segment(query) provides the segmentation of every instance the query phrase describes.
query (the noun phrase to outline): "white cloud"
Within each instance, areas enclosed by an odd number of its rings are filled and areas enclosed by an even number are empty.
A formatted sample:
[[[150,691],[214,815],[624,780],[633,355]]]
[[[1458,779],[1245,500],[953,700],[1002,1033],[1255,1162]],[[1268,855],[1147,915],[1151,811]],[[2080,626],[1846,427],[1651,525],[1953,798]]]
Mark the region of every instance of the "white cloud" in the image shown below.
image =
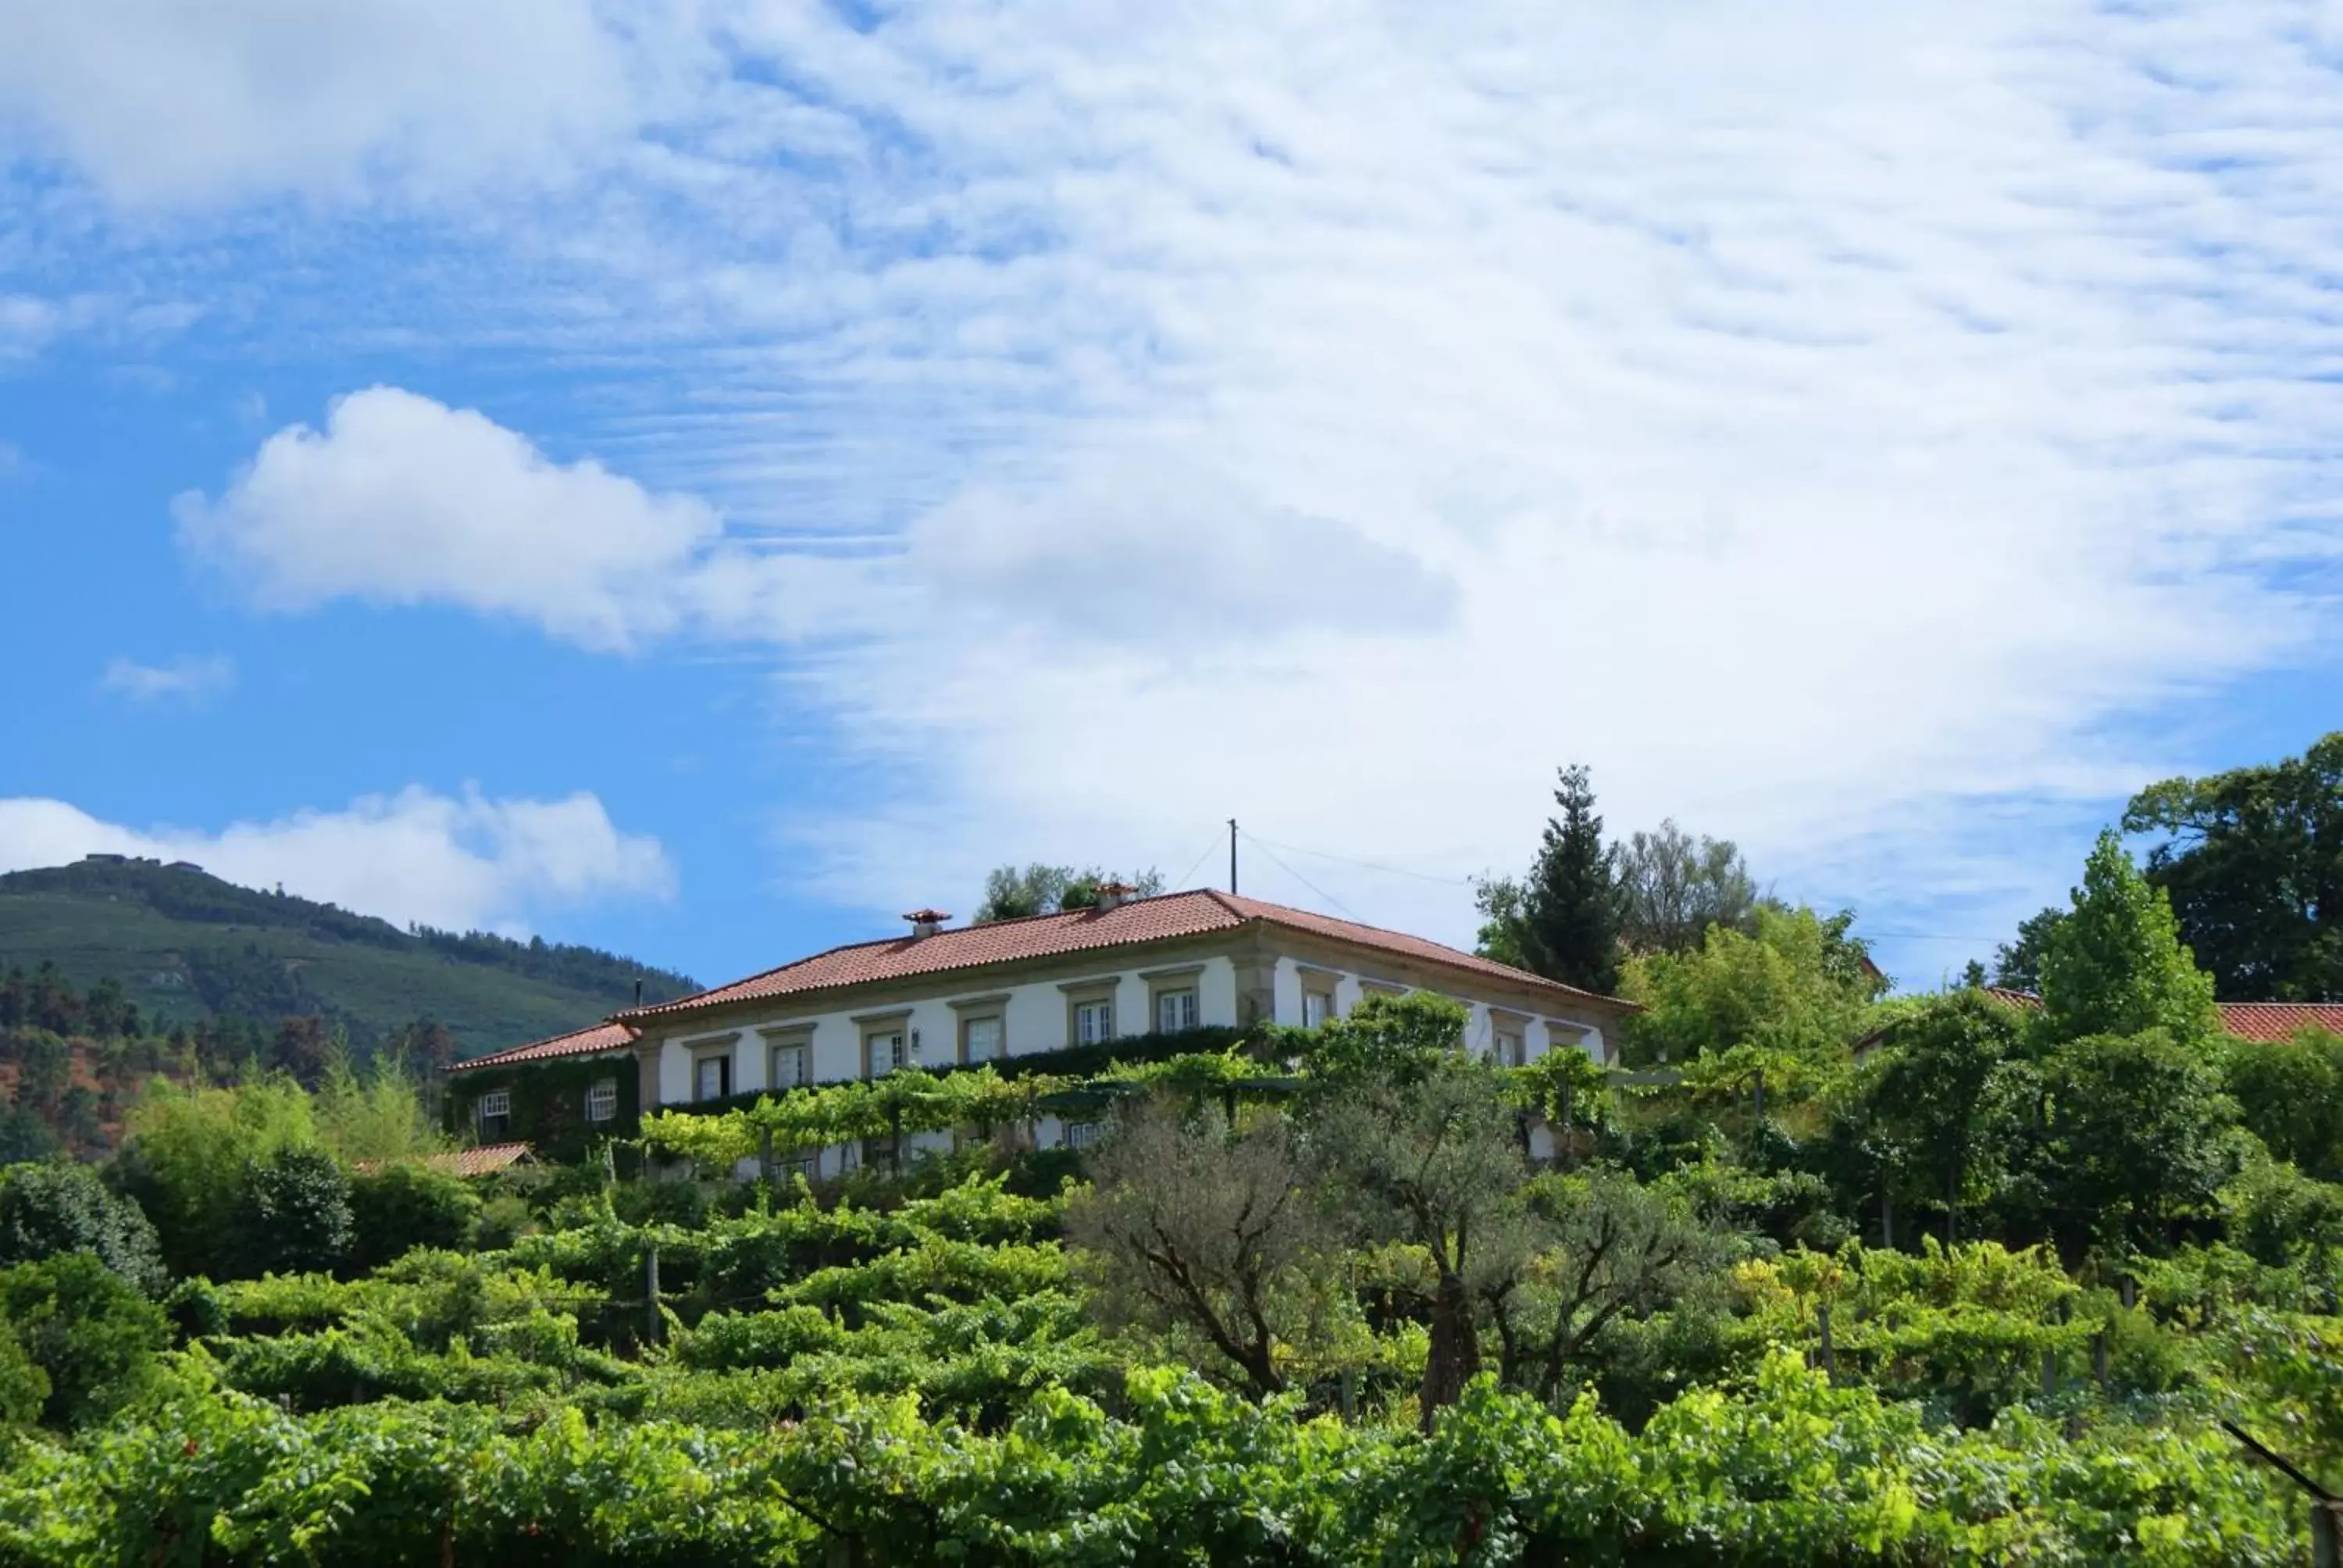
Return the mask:
[[[970,619],[980,628],[1012,627],[1076,641],[1187,651],[1195,642],[1235,638],[1274,642],[1302,628],[1403,632],[1439,627],[1455,609],[1455,586],[1411,556],[1332,519],[1266,506],[1257,494],[1211,472],[1161,457],[1137,457],[1071,476],[1046,508],[1014,491],[974,487],[921,517],[908,533],[898,572],[923,589],[922,619]]]
[[[100,681],[104,689],[145,703],[167,698],[196,702],[227,690],[236,681],[235,661],[224,655],[199,657],[187,656],[161,666],[144,665],[124,657],[111,660]]]
[[[380,386],[336,400],[323,432],[297,424],[273,435],[216,503],[189,493],[174,503],[185,539],[195,549],[246,575],[256,598],[274,608],[301,608],[343,595],[391,603],[444,602],[533,619],[553,633],[598,648],[619,648],[672,629],[686,610],[693,579],[712,568],[707,554],[722,528],[715,510],[690,497],[655,494],[589,460],[561,466],[485,416]]]
[[[591,0],[502,0],[488,6],[458,0],[352,0],[324,6],[299,0],[216,0],[196,7],[166,0],[80,0],[69,5],[15,5],[0,13],[0,115],[13,110],[29,144],[63,156],[123,202],[177,206],[286,191],[342,198],[385,181],[427,192],[559,176],[577,156],[631,132],[644,108],[645,83],[631,75],[624,33],[607,24]]]
[[[471,790],[455,799],[412,786],[396,795],[363,797],[340,812],[303,810],[270,822],[237,822],[217,831],[131,828],[100,820],[62,800],[0,798],[0,871],[66,863],[94,852],[194,860],[225,879],[246,886],[273,887],[403,924],[415,921],[447,929],[511,929],[548,911],[601,898],[670,898],[675,873],[657,839],[619,831],[595,796],[582,792],[559,800],[491,799]]]

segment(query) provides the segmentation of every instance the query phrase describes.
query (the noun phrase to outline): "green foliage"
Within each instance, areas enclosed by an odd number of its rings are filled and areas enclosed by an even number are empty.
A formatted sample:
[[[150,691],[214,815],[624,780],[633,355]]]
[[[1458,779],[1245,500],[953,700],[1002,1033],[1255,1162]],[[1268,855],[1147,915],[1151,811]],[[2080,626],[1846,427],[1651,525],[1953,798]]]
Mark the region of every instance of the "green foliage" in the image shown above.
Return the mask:
[[[1475,907],[1483,920],[1477,931],[1474,951],[1482,957],[1523,970],[1531,967],[1523,944],[1525,895],[1521,882],[1510,876],[1476,879],[1473,884]]]
[[[1107,1300],[1157,1327],[1192,1330],[1264,1396],[1287,1387],[1289,1346],[1305,1334],[1312,1268],[1323,1266],[1323,1252],[1290,1126],[1282,1116],[1261,1116],[1232,1128],[1214,1108],[1190,1114],[1169,1097],[1125,1107],[1109,1141],[1088,1161],[1095,1188],[1075,1201],[1067,1216],[1068,1237],[1091,1255]]]
[[[1373,1053],[1356,1052],[1357,1064],[1313,1087],[1302,1104],[1303,1136],[1338,1221],[1359,1242],[1400,1241],[1418,1251],[1429,1266],[1429,1347],[1419,1406],[1424,1422],[1456,1399],[1481,1362],[1473,1296],[1493,1268],[1505,1268],[1517,1257],[1513,1223],[1527,1170],[1507,1082],[1499,1069],[1404,1038]],[[1435,1018],[1436,1009],[1405,1016]]]
[[[971,923],[981,923],[1090,908],[1097,901],[1098,889],[1108,881],[1121,882],[1136,890],[1136,896],[1150,897],[1164,891],[1163,876],[1153,869],[1130,875],[1104,871],[1094,866],[1086,869],[1035,863],[1020,869],[1013,865],[999,866],[988,873],[984,893]]]
[[[483,1206],[481,1197],[460,1177],[421,1164],[396,1164],[351,1175],[347,1198],[351,1224],[347,1263],[360,1272],[378,1268],[418,1248],[458,1250],[469,1245]]]
[[[398,1161],[417,1159],[446,1148],[446,1141],[436,1127],[420,1086],[409,1076],[404,1061],[387,1055],[377,1057],[369,1070],[360,1073],[343,1058],[329,1065],[317,1087],[312,1106],[319,1140],[325,1150],[346,1165],[365,1161]]]
[[[1860,950],[1847,937],[1845,917],[1825,920],[1810,910],[1759,909],[1755,934],[1714,927],[1695,951],[1634,955],[1624,968],[1621,990],[1646,1009],[1627,1024],[1627,1043],[1644,1060],[1686,1062],[1745,1045],[1785,1058],[1824,1060],[1843,1053],[1857,1034],[1879,985],[1859,962]]]
[[[313,1147],[317,1138],[308,1096],[288,1079],[266,1079],[232,1089],[183,1088],[157,1082],[128,1115],[125,1147],[116,1167],[119,1183],[155,1224],[165,1261],[175,1273],[218,1272],[224,1261],[244,1255],[246,1169],[284,1149]]]
[[[446,1126],[468,1136],[474,1131],[473,1108],[481,1095],[498,1090],[509,1091],[511,1112],[503,1138],[528,1142],[540,1160],[568,1162],[588,1159],[604,1140],[630,1140],[639,1131],[640,1076],[631,1057],[622,1055],[548,1061],[464,1071],[448,1079],[444,1101]],[[587,1100],[594,1084],[611,1080],[616,1091],[615,1115],[599,1123],[587,1120]]]
[[[2298,1530],[2279,1481],[2237,1462],[2218,1432],[2109,1422],[2070,1430],[2019,1412],[1986,1432],[1931,1432],[1914,1412],[1773,1356],[1745,1392],[1702,1390],[1677,1401],[1635,1435],[1584,1403],[1560,1416],[1481,1381],[1426,1438],[1254,1408],[1173,1371],[1133,1372],[1112,1414],[1072,1392],[1044,1392],[997,1433],[927,1417],[915,1395],[840,1396],[798,1423],[766,1431],[717,1429],[656,1418],[596,1423],[574,1410],[516,1430],[478,1406],[387,1402],[302,1415],[233,1392],[187,1388],[143,1423],[92,1436],[75,1451],[26,1447],[0,1483],[0,1550],[25,1561],[331,1562],[354,1568],[422,1561],[589,1563],[824,1563],[836,1542],[852,1561],[1001,1563],[1702,1562],[1762,1564],[2006,1561],[2283,1563],[2296,1559]]]
[[[2120,1251],[2167,1243],[2176,1221],[2212,1211],[2244,1154],[2233,1133],[2236,1108],[2222,1091],[2219,1070],[2197,1048],[2152,1031],[2129,1037],[2093,1036],[2067,1041],[2041,1063],[2034,1152],[2039,1201],[2068,1239],[2098,1241]]]
[[[1631,951],[1684,952],[1699,946],[1712,926],[1754,933],[1761,900],[1759,889],[1734,842],[1687,834],[1672,820],[1664,820],[1654,832],[1637,831],[1617,847],[1616,869],[1621,938]]]
[[[237,1271],[246,1275],[331,1268],[340,1261],[349,1248],[352,1228],[349,1180],[323,1150],[283,1145],[247,1161],[238,1194],[237,1233],[230,1256]]]
[[[90,1253],[68,1252],[0,1270],[0,1323],[47,1384],[39,1410],[43,1423],[58,1427],[79,1427],[99,1421],[137,1396],[155,1380],[155,1355],[169,1341],[168,1326],[161,1310]],[[0,1357],[0,1380],[14,1402],[31,1384],[14,1357]]]
[[[2343,730],[2317,740],[2302,756],[2199,779],[2174,779],[2153,785],[2131,799],[2122,822],[2126,832],[2165,835],[2149,851],[2147,878],[2168,894],[2180,934],[2225,1000],[2343,1000]]]
[[[1589,769],[1581,764],[1561,769],[1554,799],[1561,814],[1548,822],[1537,855],[1523,884],[1518,944],[1531,969],[1550,979],[1606,995],[1616,990],[1618,972],[1618,905],[1613,851],[1602,841],[1603,819],[1595,811]]]
[[[2025,1112],[2026,1076],[2016,1066],[2023,1047],[2023,1021],[2013,1010],[1974,990],[1940,997],[1889,1028],[1880,1040],[1882,1058],[1869,1091],[1876,1132],[1894,1173],[1890,1187],[1903,1202],[1941,1206],[1949,1239],[1956,1235],[1961,1209],[1996,1199],[2006,1182]]]
[[[2072,1040],[2089,1035],[2130,1035],[2151,1030],[2163,1030],[2173,1039],[2203,1050],[2220,1034],[2211,978],[2197,969],[2187,948],[2180,944],[2168,895],[2144,879],[2111,829],[2102,833],[2086,864],[2083,884],[2073,891],[2071,912],[2052,931],[2041,957],[2042,1020],[2052,1040]]]
[[[2051,906],[2021,921],[2013,941],[1997,946],[1991,982],[1997,987],[2031,993],[2040,990],[2042,960],[2052,935],[2067,917],[2067,910]]]
[[[2243,1124],[2275,1154],[2324,1181],[2343,1179],[2343,1036],[2311,1030],[2285,1041],[2231,1040],[2227,1057],[2227,1089],[2238,1105]]]
[[[166,1281],[155,1230],[134,1202],[109,1191],[94,1170],[81,1165],[53,1162],[18,1164],[0,1171],[0,1266],[35,1261],[61,1253],[79,1251],[94,1255],[134,1288],[149,1296],[159,1294]]]
[[[1335,1095],[1359,1083],[1413,1083],[1430,1075],[1461,1046],[1469,1015],[1461,1003],[1434,993],[1416,991],[1398,996],[1370,994],[1362,998],[1346,1017],[1330,1021],[1306,1040],[1306,1059],[1313,1081]]]

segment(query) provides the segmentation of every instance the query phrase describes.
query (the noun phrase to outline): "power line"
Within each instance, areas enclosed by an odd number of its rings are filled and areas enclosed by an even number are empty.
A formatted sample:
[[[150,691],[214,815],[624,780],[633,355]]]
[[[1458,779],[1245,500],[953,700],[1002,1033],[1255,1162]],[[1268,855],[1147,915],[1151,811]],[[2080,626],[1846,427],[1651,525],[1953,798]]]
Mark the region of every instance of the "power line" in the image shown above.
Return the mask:
[[[1261,840],[1247,831],[1243,836],[1266,849],[1273,846],[1292,852],[1386,873],[1448,885],[1473,886],[1473,879],[1441,876],[1273,841]]]
[[[1240,836],[1260,849],[1270,859],[1312,892],[1354,920],[1360,918],[1340,900],[1318,887],[1276,856],[1268,846],[1248,832],[1239,829]]]
[[[1214,851],[1221,847],[1222,840],[1222,831],[1216,828],[1212,838],[1192,865],[1177,880],[1171,884],[1171,890],[1177,891],[1187,888],[1195,872]]]

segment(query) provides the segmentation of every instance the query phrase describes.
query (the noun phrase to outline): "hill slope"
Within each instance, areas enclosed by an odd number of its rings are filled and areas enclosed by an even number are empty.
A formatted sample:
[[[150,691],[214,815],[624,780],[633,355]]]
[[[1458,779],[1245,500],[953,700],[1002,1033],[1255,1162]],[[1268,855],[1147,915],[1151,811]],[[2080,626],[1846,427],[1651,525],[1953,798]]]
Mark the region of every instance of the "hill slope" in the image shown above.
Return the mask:
[[[633,1002],[639,980],[645,1000],[664,1000],[699,989],[690,979],[587,948],[400,928],[309,900],[236,887],[185,863],[85,860],[71,866],[0,874],[0,970],[50,961],[77,988],[113,977],[146,1015],[188,1023],[212,1017],[244,1017],[270,1023],[287,1015],[318,1014],[344,1026],[362,1048],[421,1018],[434,1018],[455,1033],[459,1055],[471,1056],[573,1028]]]

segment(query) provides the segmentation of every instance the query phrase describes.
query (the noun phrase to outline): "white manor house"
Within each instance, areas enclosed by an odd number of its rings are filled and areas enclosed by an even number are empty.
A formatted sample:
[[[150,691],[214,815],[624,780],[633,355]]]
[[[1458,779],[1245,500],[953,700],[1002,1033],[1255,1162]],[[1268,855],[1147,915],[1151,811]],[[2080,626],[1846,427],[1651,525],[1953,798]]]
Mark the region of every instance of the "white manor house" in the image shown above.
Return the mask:
[[[882,1075],[905,1067],[949,1068],[1207,1027],[1239,1029],[1267,1022],[1312,1028],[1346,1014],[1367,994],[1433,990],[1469,1008],[1465,1048],[1518,1066],[1561,1048],[1614,1061],[1617,1026],[1634,1006],[1413,936],[1211,890],[1137,898],[1111,884],[1092,908],[951,929],[940,910],[913,911],[909,935],[840,947],[689,997],[621,1012],[598,1026],[455,1064],[455,1089],[483,1143],[541,1133],[545,1126],[619,1132],[643,1110]],[[830,1151],[818,1170],[827,1175],[853,1162],[852,1151]],[[1054,1123],[1039,1130],[1045,1143],[1068,1136]]]

